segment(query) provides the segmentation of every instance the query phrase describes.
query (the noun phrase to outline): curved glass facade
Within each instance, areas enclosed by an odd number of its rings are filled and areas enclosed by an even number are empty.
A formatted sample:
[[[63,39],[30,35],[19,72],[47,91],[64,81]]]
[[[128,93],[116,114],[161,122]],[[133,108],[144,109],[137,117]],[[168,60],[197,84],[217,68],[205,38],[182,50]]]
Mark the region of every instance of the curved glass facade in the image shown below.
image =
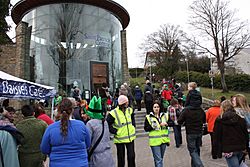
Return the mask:
[[[94,89],[94,83],[100,83],[106,80],[112,91],[116,85],[121,82],[122,77],[121,64],[121,45],[120,32],[122,28],[120,21],[108,11],[94,6],[70,3],[68,4],[55,4],[38,7],[29,12],[23,17],[22,21],[28,23],[28,25],[30,32],[26,40],[29,46],[30,66],[30,72],[31,76],[35,82],[56,87],[57,89],[62,88],[68,93],[69,93],[73,83],[78,84],[80,89]],[[101,67],[98,71],[97,67]]]

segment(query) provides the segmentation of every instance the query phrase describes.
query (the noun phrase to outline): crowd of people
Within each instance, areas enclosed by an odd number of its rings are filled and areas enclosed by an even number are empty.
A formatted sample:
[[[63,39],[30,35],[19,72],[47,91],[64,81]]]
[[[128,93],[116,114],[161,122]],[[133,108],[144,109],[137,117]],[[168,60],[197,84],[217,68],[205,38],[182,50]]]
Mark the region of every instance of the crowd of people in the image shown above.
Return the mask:
[[[207,124],[207,130],[211,138],[211,157],[214,159],[225,157],[227,163],[229,167],[239,167],[245,160],[245,155],[249,155],[250,111],[245,95],[238,94],[229,99],[223,98],[213,101],[213,106],[206,111],[202,108],[202,98],[201,94],[197,89],[197,84],[193,82],[188,83],[188,92],[186,96],[182,93],[182,87],[173,79],[163,83],[160,90],[155,88],[147,79],[143,91],[140,85],[136,85],[134,89],[130,87],[126,82],[119,87],[114,94],[110,94],[107,83],[103,83],[102,86],[89,102],[83,99],[79,95],[79,90],[75,89],[72,97],[63,97],[57,94],[54,100],[54,116],[52,120],[45,112],[44,104],[41,102],[34,105],[26,105],[22,106],[21,111],[23,119],[16,123],[14,121],[15,109],[9,106],[9,99],[4,100],[0,112],[0,156],[1,162],[0,166],[5,167],[39,167],[46,166],[48,161],[50,167],[70,167],[73,165],[77,167],[99,167],[103,166],[112,167],[116,166],[121,167],[125,167],[125,147],[127,151],[127,163],[128,167],[135,167],[136,154],[135,152],[136,126],[135,117],[136,111],[140,111],[144,104],[146,111],[146,115],[144,123],[144,129],[148,134],[148,140],[154,161],[155,167],[159,167],[168,166],[163,164],[164,156],[166,148],[170,145],[169,130],[173,128],[175,144],[176,150],[183,144],[182,131],[182,126],[185,126],[187,148],[190,154],[192,167],[203,167],[204,165],[200,157],[200,147],[202,144],[202,135]],[[110,141],[112,138],[117,150],[117,166],[115,163],[111,148]]]

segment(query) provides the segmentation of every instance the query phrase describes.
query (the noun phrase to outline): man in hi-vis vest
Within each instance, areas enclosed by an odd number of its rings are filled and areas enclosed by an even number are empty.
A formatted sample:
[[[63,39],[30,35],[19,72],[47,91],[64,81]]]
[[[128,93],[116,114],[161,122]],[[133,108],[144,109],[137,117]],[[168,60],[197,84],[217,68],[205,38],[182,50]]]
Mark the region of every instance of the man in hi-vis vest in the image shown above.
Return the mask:
[[[107,117],[107,121],[109,125],[109,129],[110,133],[114,134],[114,143],[116,144],[117,150],[118,167],[124,167],[125,165],[125,145],[127,150],[128,167],[135,167],[135,156],[134,145],[134,141],[136,137],[135,130],[135,122],[133,110],[132,108],[128,107],[128,98],[124,95],[120,95],[118,99],[118,107],[113,110],[109,113]]]

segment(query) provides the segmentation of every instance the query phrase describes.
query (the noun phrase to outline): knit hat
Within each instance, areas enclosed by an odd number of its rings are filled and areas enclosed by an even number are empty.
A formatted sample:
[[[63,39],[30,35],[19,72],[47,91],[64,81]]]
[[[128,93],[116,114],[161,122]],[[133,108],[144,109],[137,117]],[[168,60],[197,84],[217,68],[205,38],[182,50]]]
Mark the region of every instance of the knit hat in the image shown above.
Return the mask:
[[[98,98],[98,100],[96,96],[94,96],[91,100],[88,107],[88,111],[86,113],[90,118],[95,119],[103,119],[102,110],[101,97]]]
[[[121,105],[126,103],[127,101],[128,103],[128,99],[127,96],[123,95],[120,95],[118,98],[118,104]]]
[[[166,84],[162,85],[166,88],[163,89],[168,90],[168,85]]]

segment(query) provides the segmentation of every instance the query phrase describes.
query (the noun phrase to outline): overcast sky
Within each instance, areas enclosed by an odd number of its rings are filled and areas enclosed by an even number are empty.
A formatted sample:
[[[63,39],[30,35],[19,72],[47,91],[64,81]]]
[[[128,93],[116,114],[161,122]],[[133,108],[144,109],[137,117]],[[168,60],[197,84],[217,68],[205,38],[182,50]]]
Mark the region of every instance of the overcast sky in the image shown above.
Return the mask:
[[[138,48],[143,41],[146,37],[148,35],[158,30],[162,24],[169,24],[180,25],[183,31],[184,30],[187,34],[190,28],[188,24],[187,25],[189,14],[190,13],[188,9],[189,5],[194,1],[192,0],[115,0],[127,10],[130,16],[130,22],[127,28],[127,39],[128,59],[129,67],[143,67],[144,61],[142,57],[141,52]],[[230,4],[232,9],[238,9],[237,17],[241,19],[250,21],[250,16],[249,12],[250,4],[250,0],[231,0]],[[8,19],[14,30],[15,24]],[[14,37],[13,29],[9,34],[9,36]],[[12,4],[14,4],[19,0],[11,0]]]

